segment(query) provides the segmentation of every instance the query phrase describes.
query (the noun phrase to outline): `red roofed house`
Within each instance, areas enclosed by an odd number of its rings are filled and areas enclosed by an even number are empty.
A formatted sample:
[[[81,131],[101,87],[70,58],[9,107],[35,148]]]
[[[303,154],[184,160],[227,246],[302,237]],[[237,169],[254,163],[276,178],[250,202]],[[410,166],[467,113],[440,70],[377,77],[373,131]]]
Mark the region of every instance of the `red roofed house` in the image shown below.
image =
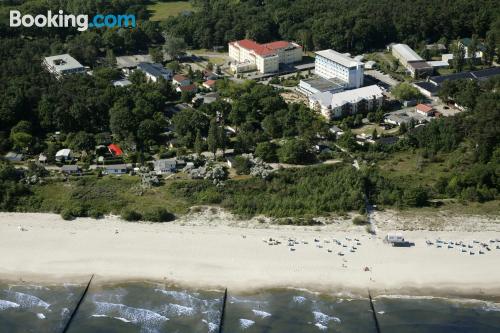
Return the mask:
[[[175,76],[174,74],[172,81],[174,85],[181,86],[186,86],[191,84],[190,79],[180,74],[176,74]]]
[[[215,80],[209,80],[205,81],[202,85],[204,85],[202,86],[208,89],[213,90],[215,86],[216,82]]]
[[[124,153],[123,152],[119,146],[115,144],[110,144],[108,147],[109,152],[113,155],[116,156],[120,156]]]
[[[196,85],[192,84],[190,85],[178,86],[176,89],[176,91],[181,92],[190,92],[194,93],[198,90],[197,89]]]
[[[432,106],[425,104],[417,104],[416,109],[415,107],[416,112],[420,114],[425,116],[430,117],[434,116],[434,113],[435,111]]]
[[[230,68],[236,73],[253,70],[257,70],[262,73],[278,72],[279,68],[279,64],[287,64],[302,61],[302,47],[296,43],[285,41],[278,41],[264,44],[260,44],[252,40],[244,39],[245,40],[234,41],[229,43],[229,56],[233,61]]]

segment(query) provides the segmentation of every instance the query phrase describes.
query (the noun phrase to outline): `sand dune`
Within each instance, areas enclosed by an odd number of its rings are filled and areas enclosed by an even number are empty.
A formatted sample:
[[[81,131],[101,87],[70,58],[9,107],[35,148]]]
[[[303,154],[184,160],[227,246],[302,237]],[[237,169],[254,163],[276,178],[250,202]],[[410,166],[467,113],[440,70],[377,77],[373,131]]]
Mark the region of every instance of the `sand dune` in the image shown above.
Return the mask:
[[[474,244],[472,240],[487,241],[500,237],[500,233],[495,231],[483,232],[448,231],[444,232],[417,231],[405,232],[406,238],[416,243],[411,248],[394,248],[384,243],[381,235],[373,237],[365,233],[363,228],[336,229],[315,227],[253,228],[230,227],[225,224],[207,226],[201,224],[185,225],[178,223],[153,224],[124,222],[112,217],[100,220],[84,219],[65,221],[55,214],[34,214],[0,213],[0,278],[46,279],[51,280],[85,276],[94,273],[106,279],[164,279],[189,286],[220,287],[242,290],[285,286],[323,290],[341,289],[386,291],[435,289],[439,292],[476,294],[485,293],[500,295],[500,250],[495,249],[500,243],[492,243],[491,250],[479,255],[479,244]],[[438,238],[473,244],[474,255],[462,252],[455,246],[451,249],[425,245],[425,240]],[[270,237],[284,241],[281,245],[268,246],[263,240]],[[294,237],[300,244],[294,246],[295,250],[291,252],[285,241]],[[333,243],[334,238],[341,241],[346,247]],[[356,252],[349,252],[353,245],[357,247]],[[358,238],[362,245],[356,245],[354,239]],[[19,231],[20,225],[28,231]],[[338,256],[340,250],[345,256]],[[321,242],[313,242],[316,237]],[[184,218],[181,223],[188,224]]]

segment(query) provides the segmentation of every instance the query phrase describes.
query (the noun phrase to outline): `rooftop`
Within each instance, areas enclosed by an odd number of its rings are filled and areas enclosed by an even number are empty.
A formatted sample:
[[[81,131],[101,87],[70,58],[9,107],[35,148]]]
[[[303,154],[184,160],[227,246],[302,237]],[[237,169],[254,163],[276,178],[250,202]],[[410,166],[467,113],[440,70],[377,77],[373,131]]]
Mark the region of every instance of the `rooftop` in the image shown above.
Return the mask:
[[[412,84],[431,93],[432,94],[434,94],[438,92],[439,88],[438,86],[430,82],[424,81],[420,81],[422,82],[415,82]]]
[[[137,67],[139,63],[153,63],[151,56],[148,54],[144,54],[146,55],[138,55],[124,56],[116,57],[117,67],[121,69],[122,68],[130,68]]]
[[[313,88],[321,92],[331,90],[339,89],[344,87],[345,86],[345,82],[341,81],[340,79],[334,78],[327,79],[320,77],[312,77],[314,78],[303,79],[302,81],[308,84]]]
[[[44,58],[46,63],[50,66],[54,67],[56,71],[60,71],[58,72],[79,68],[83,68],[83,64],[82,66],[75,58],[68,54],[62,54],[60,55],[50,56]]]
[[[185,76],[180,74],[176,74],[175,76],[174,74],[173,80],[177,81],[178,82],[184,81],[189,79]]]
[[[340,53],[331,49],[326,49],[328,50],[317,51],[316,54],[317,55],[321,56],[340,64],[343,66],[348,67],[352,67],[363,66],[363,63],[354,59],[350,57],[345,54]]]
[[[151,75],[152,76],[156,77],[160,77],[166,75],[171,75],[172,71],[171,70],[164,67],[161,64],[157,63],[152,63],[140,62],[137,67],[142,70],[142,71]]]
[[[433,110],[432,106],[424,104],[417,104],[416,108],[419,112],[420,111],[427,113],[432,112]]]
[[[395,44],[391,46],[394,51],[394,49],[407,61],[419,61],[423,60],[414,50],[407,45],[405,44]]]
[[[408,65],[415,69],[432,69],[432,66],[427,63],[428,62],[421,60],[423,61],[414,61],[408,62]]]
[[[364,99],[378,98],[383,96],[383,89],[376,85],[368,86],[356,89],[349,90],[338,93],[324,92],[315,94],[311,96],[311,99],[318,101],[322,105],[327,106],[331,106],[331,108],[334,108],[342,106],[348,103],[356,103]]]
[[[244,48],[248,50],[253,50],[257,54],[263,56],[267,56],[276,55],[278,50],[282,49],[291,48],[301,48],[301,46],[297,44],[286,41],[277,41],[264,44],[260,44],[252,40],[248,39],[245,39],[229,43],[235,46]]]

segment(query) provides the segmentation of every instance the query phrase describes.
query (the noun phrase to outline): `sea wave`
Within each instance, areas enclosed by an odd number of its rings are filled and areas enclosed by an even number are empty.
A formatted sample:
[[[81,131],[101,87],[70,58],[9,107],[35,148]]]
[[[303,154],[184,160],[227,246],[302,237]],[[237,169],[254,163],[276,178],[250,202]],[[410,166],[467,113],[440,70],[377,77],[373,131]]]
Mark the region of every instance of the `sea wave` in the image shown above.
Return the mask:
[[[314,311],[311,313],[313,313],[315,320],[315,325],[319,327],[317,324],[319,324],[322,326],[328,326],[329,322],[333,321],[334,322],[339,323],[341,322],[340,318],[334,316],[330,316],[326,314],[319,311]]]
[[[208,328],[208,333],[213,333],[218,331],[219,327],[219,325],[215,323],[207,321],[208,320],[202,319],[202,322],[206,324],[207,324]]]
[[[296,303],[300,303],[298,304],[304,303],[307,299],[306,297],[300,296],[293,296],[293,301]]]
[[[47,309],[50,307],[50,304],[37,297],[36,296],[20,292],[8,290],[6,290],[6,294],[11,298],[13,299],[15,303],[19,304],[22,308],[26,308],[31,309],[29,308],[39,307]]]
[[[461,298],[448,297],[436,296],[423,296],[401,295],[379,295],[374,298],[376,299],[384,298],[386,299],[409,300],[435,300],[444,301],[452,304],[459,305],[471,306],[481,310],[488,311],[500,311],[500,303],[496,302],[482,300],[470,298],[471,299]]]
[[[16,308],[20,307],[20,304],[13,302],[5,300],[1,300],[0,298],[0,311],[5,310],[9,308]]]
[[[253,309],[252,310],[252,311],[255,315],[256,316],[261,318],[265,318],[271,316],[271,314],[267,312],[259,310]]]
[[[116,318],[120,317],[122,321],[126,320],[131,323],[143,325],[158,325],[169,320],[168,318],[155,312],[151,310],[139,308],[130,307],[123,304],[119,304],[103,302],[95,302],[96,308],[97,313],[92,316],[100,315],[104,315]]]
[[[250,327],[255,324],[255,321],[249,320],[250,319],[245,319],[241,318],[243,319],[239,319],[240,326],[242,329],[246,329]]]
[[[162,312],[169,316],[174,316],[178,317],[185,316],[191,316],[195,314],[196,312],[194,308],[177,304],[172,303],[167,305],[166,305],[164,310]]]

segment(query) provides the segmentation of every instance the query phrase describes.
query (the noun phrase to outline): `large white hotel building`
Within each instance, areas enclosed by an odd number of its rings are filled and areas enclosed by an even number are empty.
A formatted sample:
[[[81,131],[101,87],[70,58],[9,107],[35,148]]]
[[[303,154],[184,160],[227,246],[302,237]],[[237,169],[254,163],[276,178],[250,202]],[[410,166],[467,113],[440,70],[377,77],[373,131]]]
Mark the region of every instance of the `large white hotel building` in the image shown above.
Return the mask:
[[[329,49],[316,52],[315,63],[315,74],[326,79],[337,78],[346,83],[346,89],[358,88],[363,85],[364,64],[346,55]]]
[[[296,43],[285,41],[278,41],[264,44],[260,44],[252,40],[244,39],[245,40],[234,41],[229,43],[229,56],[233,61],[231,64],[231,68],[235,73],[239,73],[248,71],[257,70],[262,73],[270,73],[279,71],[279,64],[287,64],[302,61],[302,47]]]

